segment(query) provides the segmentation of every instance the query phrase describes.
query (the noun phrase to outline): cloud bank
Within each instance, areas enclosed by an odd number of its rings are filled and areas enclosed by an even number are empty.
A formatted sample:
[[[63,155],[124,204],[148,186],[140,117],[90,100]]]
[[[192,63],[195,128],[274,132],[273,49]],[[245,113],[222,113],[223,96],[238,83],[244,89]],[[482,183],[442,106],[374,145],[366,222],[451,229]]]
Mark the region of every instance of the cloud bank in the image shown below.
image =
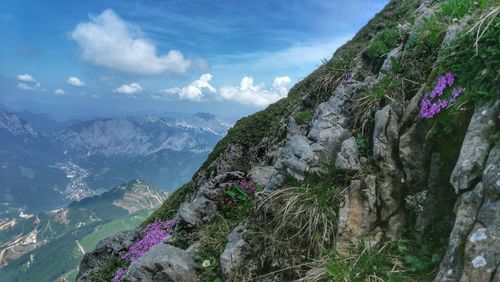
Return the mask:
[[[212,79],[212,75],[208,73],[202,75],[199,79],[194,81],[187,86],[180,88],[177,87],[164,89],[159,91],[160,95],[152,95],[152,99],[166,99],[171,96],[177,96],[179,99],[199,102],[209,95],[217,100],[224,101],[230,101],[252,106],[263,107],[275,102],[287,96],[291,79],[287,76],[276,77],[271,88],[267,90],[264,84],[259,84],[255,85],[252,76],[247,76],[243,77],[239,86],[224,86],[217,89],[213,87],[210,83]]]
[[[71,38],[79,44],[82,50],[82,58],[97,65],[126,72],[148,75],[165,73],[180,74],[186,73],[191,64],[189,60],[185,58],[181,52],[176,50],[170,50],[164,55],[157,55],[156,46],[138,29],[132,27],[119,17],[113,10],[107,9],[97,16],[90,16],[90,21],[79,23],[71,33]]]
[[[171,95],[177,95],[180,99],[184,100],[197,101],[199,102],[203,98],[205,90],[211,93],[217,93],[216,89],[209,83],[212,79],[212,75],[208,73],[202,75],[199,79],[194,81],[187,86],[180,88],[177,87],[160,90],[160,93]],[[161,98],[161,96],[156,95],[152,98]]]

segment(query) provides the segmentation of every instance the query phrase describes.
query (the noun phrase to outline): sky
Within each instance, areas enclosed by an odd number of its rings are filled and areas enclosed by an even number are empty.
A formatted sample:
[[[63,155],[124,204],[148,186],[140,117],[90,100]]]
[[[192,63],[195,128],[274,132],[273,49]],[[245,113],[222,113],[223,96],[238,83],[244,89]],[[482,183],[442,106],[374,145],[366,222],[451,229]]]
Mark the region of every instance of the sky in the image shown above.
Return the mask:
[[[254,1],[216,0],[208,1],[156,0],[87,0],[83,1],[27,0],[0,0],[0,103],[13,109],[47,113],[58,119],[84,118],[157,113],[184,113],[207,112],[220,115],[243,116],[257,111],[286,96],[289,89],[321,64],[322,59],[330,59],[335,50],[348,40],[387,4],[388,0],[296,0],[278,1],[258,0]]]

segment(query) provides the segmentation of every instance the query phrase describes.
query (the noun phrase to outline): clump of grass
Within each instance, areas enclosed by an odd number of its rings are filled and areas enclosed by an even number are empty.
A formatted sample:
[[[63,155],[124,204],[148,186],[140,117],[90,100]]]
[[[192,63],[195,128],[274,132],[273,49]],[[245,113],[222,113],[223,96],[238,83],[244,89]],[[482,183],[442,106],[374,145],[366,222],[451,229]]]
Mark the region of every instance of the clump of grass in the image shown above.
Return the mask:
[[[307,111],[303,111],[296,113],[295,118],[296,123],[299,125],[305,124],[309,122],[312,118],[314,114],[315,113],[311,110],[305,110]]]
[[[320,255],[325,249],[333,245],[334,239],[338,209],[343,199],[345,189],[344,176],[332,165],[326,167],[326,172],[322,173],[311,173],[307,175],[302,183],[296,181],[291,178],[287,182],[292,182],[290,187],[280,189],[273,192],[261,202],[257,208],[265,214],[272,214],[270,223],[273,227],[272,237],[293,241],[302,246],[311,255]]]
[[[354,99],[351,107],[356,113],[354,121],[354,128],[361,128],[361,132],[365,132],[367,124],[371,124],[373,120],[374,114],[377,110],[388,104],[404,105],[406,98],[403,79],[395,75],[386,75],[381,81],[365,90],[358,97]]]
[[[332,252],[325,264],[327,275],[332,281],[357,281],[361,282],[370,281],[430,281],[433,279],[445,250],[445,245],[442,240],[411,241],[410,240],[401,239],[395,242],[385,244],[377,248],[367,248],[363,243],[359,244],[357,248],[346,254],[341,254],[336,251]]]
[[[309,248],[311,254],[319,254],[324,247],[329,246],[333,244],[336,224],[337,210],[341,200],[342,189],[338,187],[332,187],[326,190],[321,189],[318,187],[304,186],[306,187],[293,187],[281,189],[274,192],[262,202],[261,207],[267,203],[278,206],[275,212],[273,221],[275,225],[274,235],[278,238],[286,238],[299,241]]]
[[[369,249],[364,246],[364,244],[359,244],[359,247],[346,255],[342,255],[337,252],[332,252],[328,261],[325,266],[329,278],[334,281],[350,281],[354,282],[375,281],[405,281],[398,269],[401,262],[391,254],[393,250],[391,245],[387,244],[377,249]]]

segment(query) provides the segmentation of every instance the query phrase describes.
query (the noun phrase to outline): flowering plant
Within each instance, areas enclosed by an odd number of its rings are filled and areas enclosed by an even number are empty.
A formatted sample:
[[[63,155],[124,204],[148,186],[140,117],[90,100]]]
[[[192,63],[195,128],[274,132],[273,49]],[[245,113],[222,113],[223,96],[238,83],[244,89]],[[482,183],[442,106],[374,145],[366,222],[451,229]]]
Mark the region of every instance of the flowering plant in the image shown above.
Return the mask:
[[[160,243],[169,236],[176,223],[172,220],[166,220],[168,221],[155,222],[147,225],[143,230],[143,237],[132,245],[126,253],[120,257],[124,260],[133,263],[143,256],[154,246]],[[118,282],[127,272],[127,268],[118,268],[115,273],[112,282]]]
[[[148,224],[144,230],[144,234],[142,238],[133,244],[127,252],[123,256],[122,254],[122,259],[134,262],[141,257],[155,245],[162,242],[166,237],[170,235],[169,233],[175,224],[175,221],[165,221],[161,222],[157,222]]]
[[[246,178],[242,180],[241,179],[240,183],[234,185],[226,189],[221,192],[222,197],[222,201],[225,205],[230,206],[234,204],[248,202],[255,193],[262,189],[252,180],[248,178]]]
[[[121,278],[127,273],[127,269],[125,268],[118,268],[115,273],[114,278],[113,276],[112,282],[116,282],[120,281]]]
[[[425,94],[421,102],[421,109],[419,114],[422,119],[431,119],[444,109],[449,107],[456,103],[458,97],[466,90],[463,88],[453,88],[450,99],[437,99],[441,97],[446,89],[454,84],[455,78],[454,74],[450,72],[442,76],[438,77],[438,81],[433,90],[429,93]]]

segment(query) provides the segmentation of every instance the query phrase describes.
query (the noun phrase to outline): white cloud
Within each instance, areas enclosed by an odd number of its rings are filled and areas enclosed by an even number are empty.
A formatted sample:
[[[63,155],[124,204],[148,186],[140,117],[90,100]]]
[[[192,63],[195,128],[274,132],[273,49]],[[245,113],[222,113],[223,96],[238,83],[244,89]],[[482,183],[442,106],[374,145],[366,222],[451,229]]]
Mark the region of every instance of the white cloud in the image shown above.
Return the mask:
[[[70,86],[81,87],[85,85],[86,84],[79,79],[80,78],[74,77],[69,77],[67,81],[67,84],[72,85]]]
[[[27,82],[33,82],[33,83],[37,81],[29,74],[20,74],[22,75],[17,75],[17,79],[20,81]]]
[[[20,82],[22,83],[18,83],[17,86],[19,89],[29,91],[40,91],[40,88],[41,84],[37,82],[35,83],[28,83]]]
[[[202,75],[199,79],[194,81],[186,87],[178,88],[179,87],[160,90],[161,93],[169,95],[178,95],[180,99],[194,101],[200,101],[204,95],[204,90],[207,90],[212,93],[217,93],[216,89],[209,83],[212,79],[212,75],[208,73]],[[153,98],[157,99],[161,99],[163,97],[154,94]]]
[[[130,84],[129,85],[125,84],[113,90],[113,92],[121,93],[124,94],[129,95],[133,95],[137,93],[142,92],[143,89],[139,83],[134,82]]]
[[[65,91],[62,89],[59,88],[54,90],[54,94],[59,95],[65,95]]]
[[[241,81],[239,87],[233,86],[224,86],[219,89],[218,95],[221,99],[238,102],[238,103],[262,107],[275,102],[287,96],[291,79],[287,76],[276,77],[274,80],[273,85],[271,89],[266,89],[264,84],[254,85],[254,79],[250,76],[245,76]]]
[[[31,91],[37,90],[36,89],[36,87],[29,85],[25,83],[18,83],[17,87],[22,90]]]
[[[145,37],[139,29],[132,27],[124,21],[111,9],[107,9],[97,16],[90,16],[90,22],[79,23],[71,33],[71,38],[75,40],[80,46],[82,50],[82,58],[97,65],[122,71],[143,74],[153,74],[168,73],[181,74],[185,73],[190,66],[191,62],[184,58],[183,54],[176,50],[171,50],[165,55],[158,56],[156,48],[152,41]]]

